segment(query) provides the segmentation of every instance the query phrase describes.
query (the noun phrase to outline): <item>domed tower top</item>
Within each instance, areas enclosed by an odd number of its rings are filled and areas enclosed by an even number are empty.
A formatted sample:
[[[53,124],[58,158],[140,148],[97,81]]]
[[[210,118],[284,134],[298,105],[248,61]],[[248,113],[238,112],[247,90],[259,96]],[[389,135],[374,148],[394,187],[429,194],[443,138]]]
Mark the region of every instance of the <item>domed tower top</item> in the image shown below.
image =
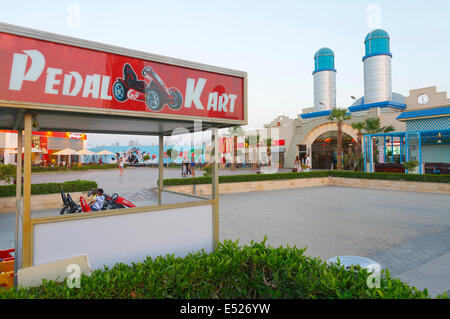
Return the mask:
[[[387,55],[392,56],[390,49],[390,39],[389,34],[385,31],[381,29],[375,29],[367,34],[364,42],[365,44],[365,55],[363,58],[363,62],[367,58],[372,56],[381,55]]]
[[[327,48],[321,48],[316,52],[314,56],[315,64],[315,68],[313,74],[317,72],[324,71],[332,71],[336,72],[334,64],[334,53],[331,49]]]

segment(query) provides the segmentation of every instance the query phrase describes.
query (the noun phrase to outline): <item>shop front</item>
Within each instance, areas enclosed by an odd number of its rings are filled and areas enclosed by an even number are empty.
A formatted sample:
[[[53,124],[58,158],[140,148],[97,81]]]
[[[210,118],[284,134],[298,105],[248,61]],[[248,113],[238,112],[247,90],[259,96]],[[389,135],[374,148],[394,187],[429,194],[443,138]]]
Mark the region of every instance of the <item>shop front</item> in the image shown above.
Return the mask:
[[[92,267],[96,269],[113,265],[117,262],[129,263],[141,260],[148,256],[154,258],[161,255],[172,254],[183,256],[193,251],[204,250],[209,253],[217,247],[219,235],[218,152],[214,152],[212,167],[212,195],[208,197],[191,196],[186,202],[170,202],[162,196],[164,192],[163,149],[165,137],[188,132],[211,130],[213,149],[219,149],[218,129],[247,124],[247,76],[245,72],[180,60],[33,30],[0,23],[0,59],[5,62],[0,65],[3,76],[0,80],[0,129],[18,131],[23,138],[23,195],[21,190],[22,158],[18,157],[17,182],[16,247],[15,270],[45,264],[63,259],[87,254]],[[157,205],[66,215],[52,215],[48,217],[32,216],[31,198],[32,130],[36,125],[40,131],[137,135],[159,136]],[[17,138],[18,149],[22,149],[22,138]]]
[[[68,148],[78,151],[85,149],[87,139],[87,135],[82,133],[58,132],[44,131],[46,132],[36,131],[32,131],[32,165],[41,166],[55,166],[62,163],[62,161],[69,161],[67,157],[62,158],[53,154],[65,149]],[[0,130],[0,154],[3,156],[4,164],[17,164],[17,131],[11,130]],[[81,160],[79,156],[73,155],[70,159],[72,163],[77,163]]]

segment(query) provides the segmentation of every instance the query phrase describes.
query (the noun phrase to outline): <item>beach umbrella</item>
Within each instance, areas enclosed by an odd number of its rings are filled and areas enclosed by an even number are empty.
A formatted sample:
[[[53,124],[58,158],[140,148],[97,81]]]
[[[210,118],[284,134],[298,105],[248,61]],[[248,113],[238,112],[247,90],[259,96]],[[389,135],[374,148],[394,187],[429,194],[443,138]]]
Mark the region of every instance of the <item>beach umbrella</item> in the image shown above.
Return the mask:
[[[107,150],[102,150],[104,151],[101,151],[95,154],[98,155],[106,155],[104,156],[111,155],[115,155],[115,153],[113,153]]]
[[[96,155],[105,156],[106,159],[106,156],[111,155],[115,155],[115,153],[113,153],[107,150],[102,150],[104,151],[101,151],[97,153],[96,154]]]
[[[96,154],[95,152],[88,150],[87,150],[84,149],[79,151],[76,153],[80,156],[84,155],[84,157],[89,156],[95,156]]]
[[[74,155],[79,155],[78,152],[72,149],[68,148],[67,148],[60,151],[54,153],[51,155],[57,155],[58,157],[58,165],[59,163],[59,156],[61,155],[65,156],[69,156],[69,164],[68,162],[69,166],[71,161],[71,156]]]

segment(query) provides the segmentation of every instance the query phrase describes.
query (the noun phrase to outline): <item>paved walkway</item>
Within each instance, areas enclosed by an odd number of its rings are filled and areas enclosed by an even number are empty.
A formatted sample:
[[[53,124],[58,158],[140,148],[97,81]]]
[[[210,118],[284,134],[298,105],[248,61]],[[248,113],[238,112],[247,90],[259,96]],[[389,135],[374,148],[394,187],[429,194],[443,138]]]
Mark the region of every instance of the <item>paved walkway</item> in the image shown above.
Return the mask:
[[[324,186],[318,187],[221,195],[220,206],[220,240],[229,239],[239,239],[241,244],[248,244],[251,240],[260,241],[267,235],[269,244],[273,246],[288,245],[308,248],[305,254],[326,259],[339,255],[357,255],[371,258],[389,268],[392,275],[400,278],[419,288],[428,288],[433,296],[450,289],[450,196],[448,195]],[[108,193],[116,192],[140,205],[151,205],[157,202],[156,195],[148,189],[156,186],[157,169],[149,168],[127,168],[122,176],[115,170],[74,172],[59,174],[32,174],[33,183],[46,182],[60,182],[77,179],[95,180]],[[14,214],[0,214],[0,249],[13,247]],[[166,178],[180,177],[180,169],[165,169],[164,173]],[[163,202],[183,201],[187,200],[165,192]],[[224,170],[221,174],[236,174],[255,173],[254,170],[239,170],[234,171]],[[58,213],[54,211],[33,212],[39,216]]]
[[[64,182],[70,180],[89,180],[96,181],[101,188],[107,193],[137,191],[157,186],[158,172],[158,168],[138,168],[129,167],[124,170],[124,174],[121,176],[118,169],[94,170],[89,171],[67,172],[41,173],[36,173],[32,174],[32,183]],[[227,169],[225,170],[220,170],[220,175],[251,174],[255,174],[257,170],[249,169],[237,169],[233,171]],[[182,178],[181,173],[181,168],[164,168],[164,178]],[[203,176],[203,171],[196,169],[196,176]],[[290,171],[286,169],[282,169],[281,172]]]
[[[307,247],[306,254],[325,259],[340,255],[353,255],[371,258],[390,269],[391,274],[404,279],[419,288],[427,287],[433,296],[450,289],[450,268],[447,255],[450,251],[450,196],[446,195],[325,186],[320,187],[221,195],[220,205],[220,240],[229,239],[239,239],[241,244],[248,244],[251,240],[260,241],[267,235],[269,244],[273,246],[288,245],[300,247]]]

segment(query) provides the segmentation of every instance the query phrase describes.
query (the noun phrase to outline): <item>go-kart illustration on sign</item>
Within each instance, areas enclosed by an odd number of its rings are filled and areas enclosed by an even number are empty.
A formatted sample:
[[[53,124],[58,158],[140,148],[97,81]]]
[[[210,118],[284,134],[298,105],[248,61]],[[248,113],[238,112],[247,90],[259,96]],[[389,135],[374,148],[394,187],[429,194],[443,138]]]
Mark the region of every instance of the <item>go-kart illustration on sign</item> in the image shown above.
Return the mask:
[[[200,117],[244,121],[244,77],[213,72],[194,68],[157,62],[143,59],[41,40],[10,34],[0,33],[0,73],[6,75],[0,78],[0,101],[17,101],[48,105],[86,107],[136,112],[173,114]]]

